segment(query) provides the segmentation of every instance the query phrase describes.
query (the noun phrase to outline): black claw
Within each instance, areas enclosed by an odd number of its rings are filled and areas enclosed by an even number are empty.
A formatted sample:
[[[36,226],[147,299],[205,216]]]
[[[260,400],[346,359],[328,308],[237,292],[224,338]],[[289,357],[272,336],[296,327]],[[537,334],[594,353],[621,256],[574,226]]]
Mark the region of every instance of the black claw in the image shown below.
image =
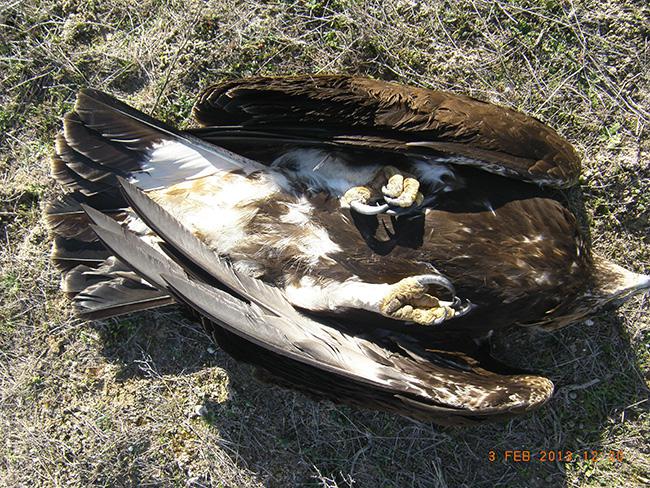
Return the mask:
[[[455,296],[452,302],[451,306],[456,312],[455,317],[461,317],[465,315],[474,309],[475,305],[468,300],[464,300],[459,298],[460,297]]]
[[[444,276],[440,274],[428,274],[426,275],[420,275],[415,277],[418,282],[422,285],[433,285],[441,287],[447,290],[451,295],[455,297],[456,293],[453,285],[449,279]]]
[[[389,238],[389,240],[393,240],[396,236],[394,232],[389,229],[384,220],[382,220],[382,224],[386,233]],[[395,221],[394,217],[391,217],[391,220],[394,228],[395,225]]]

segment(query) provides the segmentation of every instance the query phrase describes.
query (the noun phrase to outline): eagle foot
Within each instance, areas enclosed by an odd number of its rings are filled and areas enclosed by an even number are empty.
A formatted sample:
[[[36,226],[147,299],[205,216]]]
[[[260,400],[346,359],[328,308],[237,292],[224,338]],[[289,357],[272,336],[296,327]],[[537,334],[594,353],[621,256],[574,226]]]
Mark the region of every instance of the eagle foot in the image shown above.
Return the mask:
[[[390,205],[402,208],[407,208],[412,206],[421,204],[423,200],[423,195],[419,192],[420,184],[418,180],[410,175],[400,173],[398,169],[392,166],[387,166],[383,168],[383,172],[387,180],[386,184],[382,186],[381,190],[385,201]]]
[[[350,189],[342,196],[341,203],[344,208],[350,208],[359,213],[367,215],[376,215],[384,213],[395,214],[403,210],[419,206],[425,199],[419,190],[420,184],[418,180],[410,175],[401,172],[393,166],[385,166],[377,173],[372,181],[366,186],[357,186]]]
[[[437,325],[452,318],[466,314],[471,308],[471,304],[456,297],[453,285],[445,277],[438,275],[423,275],[403,279],[391,286],[391,290],[383,299],[380,304],[380,312],[388,317],[404,321],[410,321],[423,325]],[[451,301],[444,301],[428,293],[429,285],[435,285],[449,290],[454,297]]]

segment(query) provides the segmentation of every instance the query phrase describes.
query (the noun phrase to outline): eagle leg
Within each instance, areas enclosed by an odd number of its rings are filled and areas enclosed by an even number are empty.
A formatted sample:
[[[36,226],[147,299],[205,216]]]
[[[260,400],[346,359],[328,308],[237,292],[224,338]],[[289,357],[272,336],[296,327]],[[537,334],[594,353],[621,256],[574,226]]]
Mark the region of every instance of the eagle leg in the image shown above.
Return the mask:
[[[474,308],[471,303],[456,296],[454,287],[448,279],[439,274],[424,274],[409,277],[392,284],[380,283],[369,283],[353,280],[347,280],[343,282],[328,280],[321,281],[310,277],[303,277],[299,281],[288,284],[285,288],[286,297],[295,306],[315,312],[326,311],[337,313],[352,309],[367,310],[396,320],[412,322],[423,325],[437,325],[447,320],[467,314]],[[450,297],[449,301],[440,299],[430,292],[430,286]]]

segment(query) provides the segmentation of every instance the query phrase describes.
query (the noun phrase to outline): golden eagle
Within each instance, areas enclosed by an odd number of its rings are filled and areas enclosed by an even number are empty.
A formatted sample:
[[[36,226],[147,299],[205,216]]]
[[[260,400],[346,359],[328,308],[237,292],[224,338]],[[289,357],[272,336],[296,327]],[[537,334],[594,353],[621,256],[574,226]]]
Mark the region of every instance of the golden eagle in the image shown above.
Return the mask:
[[[554,389],[549,379],[510,369],[491,359],[481,346],[492,330],[515,324],[553,329],[587,317],[650,286],[650,278],[626,270],[592,253],[587,239],[558,189],[576,185],[580,161],[570,144],[542,122],[518,112],[460,95],[347,76],[301,76],[245,79],[212,86],[203,92],[193,110],[200,127],[182,132],[95,90],[82,90],[57,139],[51,174],[70,191],[47,208],[47,218],[55,239],[53,259],[64,270],[63,290],[72,296],[78,314],[91,320],[180,303],[199,317],[221,347],[236,358],[262,368],[273,380],[319,397],[446,423],[464,423],[522,413],[545,403]]]

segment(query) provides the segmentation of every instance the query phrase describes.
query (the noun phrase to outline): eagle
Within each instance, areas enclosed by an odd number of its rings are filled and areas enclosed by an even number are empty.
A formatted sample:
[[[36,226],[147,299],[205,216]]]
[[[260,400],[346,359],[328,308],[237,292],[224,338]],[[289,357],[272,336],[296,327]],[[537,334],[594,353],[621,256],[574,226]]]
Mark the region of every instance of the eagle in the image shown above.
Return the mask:
[[[255,365],[267,379],[315,397],[447,424],[468,424],[520,414],[543,405],[554,392],[550,379],[500,363],[484,347],[492,331],[515,324],[553,330],[589,317],[650,287],[650,277],[629,271],[591,252],[588,235],[568,205],[565,190],[577,185],[581,161],[572,146],[547,125],[525,114],[465,96],[364,78],[332,75],[247,78],[209,86],[199,97],[192,111],[198,127],[180,131],[94,89],[80,90],[73,111],[65,115],[52,160],[52,175],[67,191],[46,209],[46,218],[54,238],[52,258],[62,271],[62,290],[71,297],[77,314],[92,321],[170,305],[180,306],[201,322],[219,345],[236,359]]]

